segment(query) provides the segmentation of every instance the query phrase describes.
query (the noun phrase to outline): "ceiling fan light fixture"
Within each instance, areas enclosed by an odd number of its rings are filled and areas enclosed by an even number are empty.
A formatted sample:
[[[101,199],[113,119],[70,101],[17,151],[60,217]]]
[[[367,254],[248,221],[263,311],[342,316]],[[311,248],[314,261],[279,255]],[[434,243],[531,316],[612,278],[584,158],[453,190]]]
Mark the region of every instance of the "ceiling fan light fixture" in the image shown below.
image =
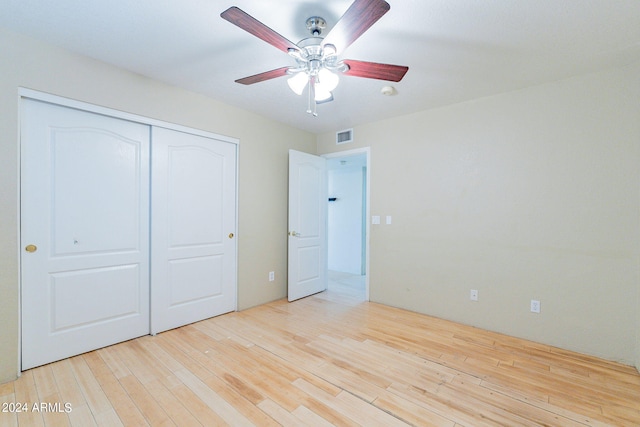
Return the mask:
[[[334,90],[337,86],[339,82],[339,78],[338,75],[332,72],[325,68],[322,68],[318,73],[318,84],[321,84],[326,90],[330,92]]]
[[[303,92],[309,81],[309,77],[306,72],[299,72],[294,75],[287,80],[288,84],[292,91],[298,95],[302,95]]]
[[[297,43],[292,42],[234,5],[220,14],[222,18],[284,52],[289,54],[298,64],[294,67],[284,67],[236,80],[237,83],[248,85],[287,75],[289,75],[288,84],[294,93],[302,96],[308,84],[308,113],[317,116],[316,105],[333,99],[332,91],[336,88],[339,82],[338,74],[397,82],[401,81],[409,67],[364,61],[342,60],[338,58],[338,51],[342,52],[356,40],[385,14],[390,10],[390,5],[384,0],[355,0],[344,14],[332,27],[326,36],[322,35],[327,26],[326,20],[318,16],[311,16],[306,23],[311,36],[304,39]]]
[[[332,100],[333,96],[330,90],[328,90],[326,86],[319,82],[316,82],[315,87],[315,92],[314,99],[316,103],[322,103],[323,101],[327,101]]]
[[[334,100],[333,95],[332,93],[329,93],[330,96],[328,98],[321,100],[316,100],[315,103],[317,104],[321,104],[330,102]]]

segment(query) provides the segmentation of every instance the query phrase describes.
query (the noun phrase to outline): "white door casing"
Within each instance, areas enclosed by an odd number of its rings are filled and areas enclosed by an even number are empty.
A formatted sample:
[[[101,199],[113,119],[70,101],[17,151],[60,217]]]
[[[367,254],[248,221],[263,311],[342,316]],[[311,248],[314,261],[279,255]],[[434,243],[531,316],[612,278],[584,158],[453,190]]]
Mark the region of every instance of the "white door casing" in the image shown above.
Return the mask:
[[[153,334],[166,330],[235,310],[236,304],[236,145],[231,143],[159,127],[152,127],[152,197],[151,330]]]
[[[149,126],[32,100],[24,99],[22,103],[21,142],[21,190],[22,370],[146,334],[149,327]]]
[[[321,157],[293,150],[289,150],[289,195],[288,220],[289,224],[288,241],[288,300],[293,301],[326,290],[327,285],[327,187],[326,160]]]

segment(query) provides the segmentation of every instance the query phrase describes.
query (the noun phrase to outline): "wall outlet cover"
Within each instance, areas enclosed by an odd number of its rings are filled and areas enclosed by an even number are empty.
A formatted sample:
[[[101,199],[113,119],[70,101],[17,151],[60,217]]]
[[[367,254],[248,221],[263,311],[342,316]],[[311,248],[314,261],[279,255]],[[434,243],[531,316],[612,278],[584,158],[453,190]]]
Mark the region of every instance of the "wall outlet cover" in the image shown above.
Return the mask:
[[[530,310],[534,313],[540,313],[540,309],[541,305],[539,300],[531,300]]]

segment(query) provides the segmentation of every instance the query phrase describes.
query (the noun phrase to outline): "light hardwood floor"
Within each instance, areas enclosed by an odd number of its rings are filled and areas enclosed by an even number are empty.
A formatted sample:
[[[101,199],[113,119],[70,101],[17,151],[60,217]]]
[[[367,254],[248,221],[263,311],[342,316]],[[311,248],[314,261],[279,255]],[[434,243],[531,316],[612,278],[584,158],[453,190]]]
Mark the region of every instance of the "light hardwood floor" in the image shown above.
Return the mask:
[[[126,342],[24,372],[16,382],[0,385],[0,400],[6,409],[10,403],[28,403],[28,412],[0,413],[0,426],[116,426],[120,425],[237,426],[356,426],[430,426],[541,425],[564,426],[640,426],[640,376],[634,368],[377,304],[363,302],[360,294],[338,285],[327,292],[291,303],[281,300],[241,312],[221,316],[167,332]],[[50,403],[47,412],[33,412],[33,403]]]

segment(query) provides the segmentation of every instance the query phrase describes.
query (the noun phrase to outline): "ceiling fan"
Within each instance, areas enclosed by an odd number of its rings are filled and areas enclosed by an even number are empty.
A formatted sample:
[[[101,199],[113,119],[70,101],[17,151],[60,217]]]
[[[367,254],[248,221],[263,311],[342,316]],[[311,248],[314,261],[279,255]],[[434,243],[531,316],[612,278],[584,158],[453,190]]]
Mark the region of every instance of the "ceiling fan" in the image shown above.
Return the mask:
[[[236,80],[240,84],[249,85],[283,76],[290,76],[288,83],[291,89],[300,96],[308,86],[308,104],[307,113],[317,116],[316,105],[333,100],[332,92],[338,84],[338,74],[397,82],[401,81],[409,67],[403,66],[346,59],[341,60],[337,57],[386,13],[391,7],[385,0],[355,0],[345,13],[325,37],[321,37],[323,31],[326,27],[326,22],[322,17],[314,16],[307,19],[306,24],[311,36],[295,44],[237,7],[233,6],[221,13],[222,18],[288,54],[295,59],[297,65],[283,67]]]

